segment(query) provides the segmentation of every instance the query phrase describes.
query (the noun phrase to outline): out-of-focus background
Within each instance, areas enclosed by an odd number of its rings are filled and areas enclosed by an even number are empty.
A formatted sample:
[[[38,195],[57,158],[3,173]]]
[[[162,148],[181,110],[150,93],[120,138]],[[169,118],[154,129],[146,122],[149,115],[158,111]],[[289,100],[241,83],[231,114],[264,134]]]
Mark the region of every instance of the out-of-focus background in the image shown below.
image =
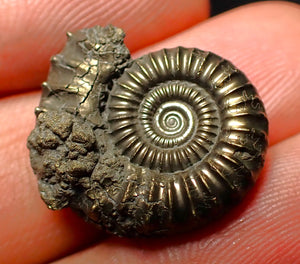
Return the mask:
[[[243,5],[255,2],[261,2],[263,1],[251,0],[211,0],[211,15],[213,16],[223,12],[230,9]],[[300,4],[300,0],[290,0],[287,2],[292,2]]]

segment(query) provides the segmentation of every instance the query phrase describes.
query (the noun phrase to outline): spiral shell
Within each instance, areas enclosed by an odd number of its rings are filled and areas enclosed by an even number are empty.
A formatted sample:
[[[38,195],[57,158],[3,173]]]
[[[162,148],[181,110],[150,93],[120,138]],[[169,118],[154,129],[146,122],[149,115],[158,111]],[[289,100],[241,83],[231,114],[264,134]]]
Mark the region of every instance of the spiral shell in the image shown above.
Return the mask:
[[[166,234],[180,232],[200,226],[224,213],[241,199],[254,184],[263,165],[267,141],[268,123],[263,105],[254,87],[242,73],[229,62],[212,53],[193,48],[178,47],[154,52],[132,61],[126,55],[127,63],[122,60],[122,67],[118,67],[102,80],[95,81],[95,76],[100,76],[103,70],[98,68],[91,86],[83,96],[84,102],[93,102],[77,107],[65,107],[66,103],[58,103],[49,111],[48,103],[58,99],[47,95],[39,106],[37,127],[29,138],[29,145],[34,170],[39,177],[39,184],[43,199],[53,210],[68,206],[84,214],[86,218],[113,233],[123,236]],[[56,144],[54,139],[61,131],[56,131],[51,122],[53,117],[67,135],[59,136]],[[36,165],[36,159],[41,160],[44,154],[48,160],[42,168]],[[95,93],[90,101],[93,89],[106,96],[99,97],[99,103],[95,103]],[[61,164],[60,168],[49,170],[54,163]],[[59,150],[67,159],[62,160],[61,156],[57,158]],[[93,38],[93,44],[98,45],[98,39]],[[120,50],[126,50],[120,41]],[[74,87],[72,82],[64,87]],[[77,46],[78,41],[71,40]],[[66,119],[70,123],[66,128]],[[73,95],[78,98],[78,92]]]

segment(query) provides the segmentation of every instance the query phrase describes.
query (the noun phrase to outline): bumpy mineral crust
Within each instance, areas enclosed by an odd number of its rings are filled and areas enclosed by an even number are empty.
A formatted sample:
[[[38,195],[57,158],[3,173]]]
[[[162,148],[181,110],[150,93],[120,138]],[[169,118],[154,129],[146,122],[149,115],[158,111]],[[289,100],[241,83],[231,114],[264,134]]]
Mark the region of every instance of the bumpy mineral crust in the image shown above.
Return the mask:
[[[124,34],[122,30],[112,26],[95,27],[67,34],[68,40],[64,50],[52,58],[52,63],[47,82],[43,83],[43,92],[40,104],[35,111],[37,118],[36,126],[28,138],[32,168],[37,176],[41,196],[49,208],[55,210],[70,207],[75,210],[87,220],[118,236],[147,236],[178,233],[201,226],[220,216],[242,199],[255,182],[263,165],[267,141],[268,123],[263,105],[255,89],[245,76],[229,62],[212,53],[193,48],[189,49],[181,47],[154,52],[132,61],[129,52],[123,42]]]

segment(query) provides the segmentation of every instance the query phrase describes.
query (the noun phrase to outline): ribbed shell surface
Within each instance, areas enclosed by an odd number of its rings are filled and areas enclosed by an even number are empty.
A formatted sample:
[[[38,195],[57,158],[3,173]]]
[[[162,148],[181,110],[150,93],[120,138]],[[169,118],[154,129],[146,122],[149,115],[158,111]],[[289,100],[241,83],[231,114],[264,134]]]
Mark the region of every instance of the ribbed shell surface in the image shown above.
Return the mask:
[[[58,209],[68,206],[80,212],[88,220],[97,224],[112,233],[122,236],[169,234],[180,232],[201,226],[223,214],[240,200],[254,184],[263,165],[267,143],[268,123],[263,104],[254,88],[245,75],[228,61],[212,53],[193,48],[180,47],[155,51],[135,60],[129,59],[129,53],[123,42],[123,31],[111,26],[105,28],[99,27],[85,29],[69,35],[69,41],[62,53],[56,56],[48,78],[40,105],[36,110],[37,124],[28,141],[33,169],[38,176],[41,195],[49,208]]]
[[[166,227],[189,220],[204,222],[215,214],[217,215],[239,201],[253,184],[264,161],[264,153],[267,143],[268,124],[263,105],[255,89],[245,76],[229,62],[214,54],[197,49],[179,48],[165,49],[144,56],[133,63],[114,84],[107,103],[109,130],[116,146],[132,161],[137,182],[134,188],[128,188],[123,196],[130,196],[141,192],[137,189],[143,188],[144,184],[151,184],[148,193],[144,197],[146,203],[161,202],[169,209]],[[155,171],[153,179],[144,173],[142,167]]]

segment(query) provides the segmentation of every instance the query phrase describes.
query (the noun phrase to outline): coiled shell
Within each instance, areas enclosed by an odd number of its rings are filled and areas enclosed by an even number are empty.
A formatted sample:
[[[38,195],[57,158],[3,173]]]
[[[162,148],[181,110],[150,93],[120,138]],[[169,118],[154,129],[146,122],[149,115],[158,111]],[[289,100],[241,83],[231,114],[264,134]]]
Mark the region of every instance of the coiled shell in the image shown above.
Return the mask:
[[[221,215],[238,202],[254,184],[263,165],[267,141],[268,123],[263,105],[254,87],[243,74],[229,62],[212,53],[193,48],[176,47],[151,53],[133,61],[129,59],[127,64],[123,62],[124,72],[118,68],[119,75],[114,73],[98,84],[99,90],[107,94],[101,97],[98,104],[93,103],[74,113],[58,104],[49,112],[45,106],[41,118],[39,110],[37,127],[30,137],[28,145],[31,150],[33,168],[39,176],[40,188],[44,195],[43,199],[53,210],[68,206],[83,213],[87,219],[118,235],[125,236],[150,235],[175,233],[200,226]],[[44,168],[53,166],[48,164],[42,168],[37,166],[35,160],[46,153],[37,141],[37,137],[41,138],[41,127],[47,128],[42,134],[49,130],[56,134],[49,123],[54,114],[58,123],[70,118],[69,132],[52,148],[50,156],[57,165],[57,158],[53,158],[63,147],[66,160],[58,162],[67,164],[73,145],[77,144],[75,149],[85,146],[82,154],[70,159],[74,164],[50,171]],[[48,138],[44,135],[44,142],[49,142]],[[84,98],[89,100],[89,91]],[[101,69],[96,73],[101,77]],[[46,102],[53,100],[48,96]],[[87,154],[92,158],[88,162]],[[78,132],[79,127],[86,127]]]

